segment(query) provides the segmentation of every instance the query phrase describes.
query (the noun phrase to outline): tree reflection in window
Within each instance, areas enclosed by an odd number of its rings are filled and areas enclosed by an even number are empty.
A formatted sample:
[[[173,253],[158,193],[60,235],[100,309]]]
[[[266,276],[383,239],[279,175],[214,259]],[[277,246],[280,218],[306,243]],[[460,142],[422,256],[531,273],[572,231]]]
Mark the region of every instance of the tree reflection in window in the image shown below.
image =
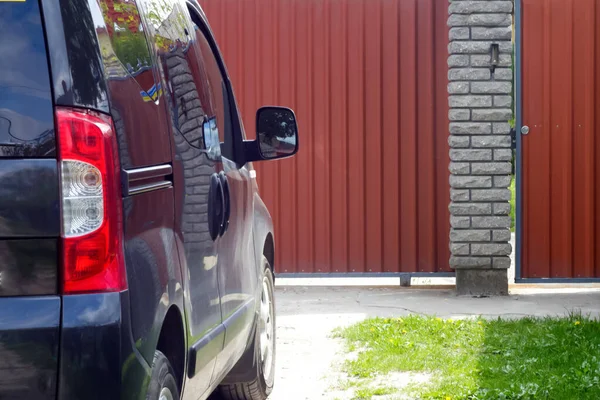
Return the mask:
[[[106,25],[107,32],[116,56],[130,75],[135,75],[145,69],[150,67],[152,63],[140,16],[136,4],[127,0],[101,0],[100,4],[102,12]]]

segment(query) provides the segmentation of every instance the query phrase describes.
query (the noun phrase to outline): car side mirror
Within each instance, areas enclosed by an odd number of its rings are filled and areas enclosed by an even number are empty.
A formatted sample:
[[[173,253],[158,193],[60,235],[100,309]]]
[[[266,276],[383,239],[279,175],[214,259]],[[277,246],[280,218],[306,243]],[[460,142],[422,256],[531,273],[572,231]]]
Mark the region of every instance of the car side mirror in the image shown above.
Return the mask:
[[[271,160],[284,158],[292,156],[298,152],[298,136],[296,120],[294,112],[290,108],[269,106],[267,107],[262,107],[257,111],[256,120],[256,140],[245,142],[246,161],[252,161]]]

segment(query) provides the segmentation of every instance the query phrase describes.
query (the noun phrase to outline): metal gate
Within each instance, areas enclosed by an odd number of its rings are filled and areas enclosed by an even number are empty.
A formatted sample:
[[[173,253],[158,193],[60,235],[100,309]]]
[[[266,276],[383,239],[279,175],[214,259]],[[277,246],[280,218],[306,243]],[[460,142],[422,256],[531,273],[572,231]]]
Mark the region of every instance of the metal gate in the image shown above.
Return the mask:
[[[241,108],[248,137],[254,136],[255,111],[260,105],[279,104],[292,107],[297,113],[300,131],[300,152],[296,158],[279,162],[255,164],[262,195],[274,218],[277,247],[276,270],[280,273],[402,273],[450,271],[448,244],[449,221],[447,85],[448,0],[201,0],[225,58]]]
[[[519,262],[517,276],[533,280],[544,278],[591,280],[600,276],[600,0],[522,0],[517,17],[517,31],[522,34],[519,42],[517,58],[522,60],[519,86],[522,103],[518,113],[517,127],[527,126],[530,133],[520,136],[518,155],[520,164],[518,224],[520,241],[517,255]]]

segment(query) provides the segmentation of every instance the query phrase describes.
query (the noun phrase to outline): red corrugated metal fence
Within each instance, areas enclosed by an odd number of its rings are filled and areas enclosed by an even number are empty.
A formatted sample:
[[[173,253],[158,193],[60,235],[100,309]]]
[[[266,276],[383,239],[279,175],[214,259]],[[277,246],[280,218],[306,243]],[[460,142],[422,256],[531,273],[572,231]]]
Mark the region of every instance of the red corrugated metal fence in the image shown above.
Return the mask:
[[[530,126],[530,133],[522,138],[523,148],[523,191],[522,274],[524,278],[585,278],[600,277],[600,197],[600,126],[598,118],[600,112],[600,0],[567,0],[553,1],[523,0],[522,74],[523,86],[523,124]]]
[[[448,271],[449,195],[448,181],[447,58],[447,0],[201,0],[224,55],[242,111],[248,136],[254,136],[255,112],[260,105],[274,104],[290,106],[296,111],[300,130],[300,153],[293,159],[256,165],[262,195],[272,214],[276,225],[276,271],[281,272],[431,272]]]

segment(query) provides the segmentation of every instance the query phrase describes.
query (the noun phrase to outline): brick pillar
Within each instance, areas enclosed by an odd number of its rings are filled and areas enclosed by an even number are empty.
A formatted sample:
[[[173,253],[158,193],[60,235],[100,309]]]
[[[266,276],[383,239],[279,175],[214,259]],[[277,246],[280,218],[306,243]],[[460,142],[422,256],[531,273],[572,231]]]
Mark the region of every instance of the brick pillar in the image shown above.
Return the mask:
[[[494,295],[507,294],[508,288],[507,270],[510,266],[510,206],[511,142],[509,121],[512,117],[512,15],[513,1],[485,1],[451,0],[448,19],[449,33],[449,118],[450,172],[451,202],[449,207],[451,216],[450,247],[451,254],[450,265],[456,272],[457,294],[474,295]],[[499,44],[499,66],[492,72],[491,67],[491,44]]]

